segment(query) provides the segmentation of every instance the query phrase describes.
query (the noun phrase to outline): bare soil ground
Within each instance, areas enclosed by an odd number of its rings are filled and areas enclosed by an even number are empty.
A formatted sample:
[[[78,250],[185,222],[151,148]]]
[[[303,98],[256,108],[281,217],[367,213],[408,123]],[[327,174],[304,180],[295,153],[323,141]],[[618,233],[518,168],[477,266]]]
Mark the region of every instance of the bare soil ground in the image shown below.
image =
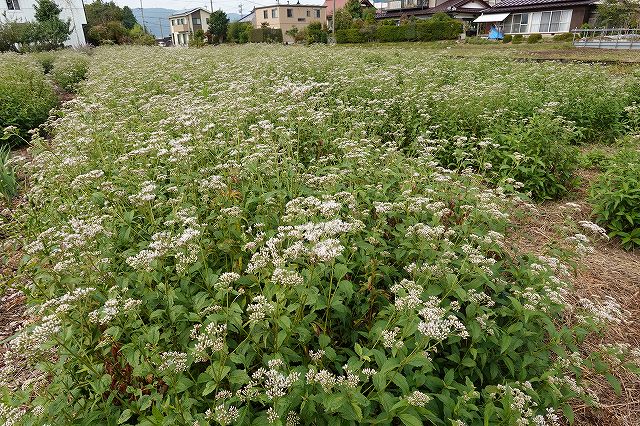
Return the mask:
[[[611,326],[602,335],[590,337],[583,345],[584,353],[596,349],[602,344],[626,343],[634,347],[640,347],[640,305],[638,301],[640,297],[640,252],[626,252],[614,241],[598,240],[594,244],[594,251],[583,258],[573,277],[573,284],[576,298],[587,298],[611,296],[628,312],[627,323],[620,326]],[[569,201],[578,205],[579,209],[573,210],[570,214],[575,221],[590,219],[591,206],[588,204],[586,191],[591,181],[597,177],[597,172],[582,169],[580,173],[583,184],[569,199],[553,202],[547,202],[537,206],[537,211],[522,219],[514,231],[517,246],[522,250],[543,255],[545,248],[554,243],[561,243],[564,238],[563,232],[568,212],[564,205]],[[605,379],[599,376],[590,377],[588,387],[599,397],[602,407],[596,408],[578,404],[574,405],[575,424],[582,426],[640,426],[640,377],[620,367],[612,373],[620,380],[622,387],[621,395],[617,395]]]

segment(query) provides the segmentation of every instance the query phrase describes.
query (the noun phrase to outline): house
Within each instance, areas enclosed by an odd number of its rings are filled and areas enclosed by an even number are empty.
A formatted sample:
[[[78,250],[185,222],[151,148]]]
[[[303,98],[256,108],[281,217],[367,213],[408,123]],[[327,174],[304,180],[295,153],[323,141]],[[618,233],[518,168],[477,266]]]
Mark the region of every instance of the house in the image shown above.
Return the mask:
[[[376,13],[376,19],[391,19],[400,20],[400,18],[407,18],[414,17],[418,19],[426,19],[437,13],[445,13],[454,18],[470,24],[475,19],[485,10],[489,8],[490,4],[484,0],[392,0],[383,5]]]
[[[64,21],[70,20],[71,24],[71,33],[69,37],[65,42],[65,46],[78,47],[82,46],[86,44],[83,28],[87,23],[83,2],[82,0],[55,0],[56,4],[61,8],[60,18]],[[35,21],[35,9],[33,5],[34,0],[4,0],[0,2],[0,20],[6,21],[25,22]]]
[[[202,7],[193,9],[177,13],[169,16],[170,31],[172,44],[175,46],[188,46],[190,40],[196,31],[200,30],[207,31],[207,22],[210,17],[211,13]]]
[[[302,30],[312,22],[319,22],[325,26],[326,20],[326,6],[321,5],[288,4],[278,4],[271,6],[256,7],[253,13],[255,13],[254,27],[259,28],[265,25],[274,29],[281,29],[283,34],[283,42],[294,42],[294,38],[286,33],[294,27]]]
[[[336,10],[344,8],[348,0],[325,0],[324,6],[326,7],[327,23],[328,28],[332,28],[334,2]],[[368,0],[360,0],[360,6],[363,8],[372,8],[375,6]]]
[[[486,11],[473,22],[483,25],[478,34],[486,34],[493,25],[506,34],[528,34],[539,33],[545,35],[551,35],[568,32],[594,20],[598,0],[502,0]]]

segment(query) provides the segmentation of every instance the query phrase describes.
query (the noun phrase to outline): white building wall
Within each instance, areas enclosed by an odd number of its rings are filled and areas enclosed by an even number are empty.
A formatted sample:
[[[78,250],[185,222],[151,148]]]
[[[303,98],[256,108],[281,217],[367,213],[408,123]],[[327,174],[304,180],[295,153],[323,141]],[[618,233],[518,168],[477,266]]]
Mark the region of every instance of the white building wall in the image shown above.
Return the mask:
[[[82,25],[83,27],[87,22],[82,0],[53,0],[62,10],[60,17],[64,21],[71,19],[71,33],[68,40],[65,43],[66,46],[78,47],[86,44]],[[35,0],[17,0],[20,10],[9,10],[6,0],[0,0],[0,19],[4,21],[9,21],[26,22],[35,20],[35,10],[34,6]]]

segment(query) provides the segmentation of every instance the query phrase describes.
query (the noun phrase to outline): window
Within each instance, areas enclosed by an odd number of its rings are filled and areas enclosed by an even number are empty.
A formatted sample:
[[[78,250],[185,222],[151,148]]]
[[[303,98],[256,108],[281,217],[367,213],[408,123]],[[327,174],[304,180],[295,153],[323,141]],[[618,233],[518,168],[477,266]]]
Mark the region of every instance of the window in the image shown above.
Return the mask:
[[[311,11],[309,10],[306,11],[306,16],[309,17],[311,17]]]
[[[263,12],[263,17],[264,19],[268,19],[268,12],[269,11],[265,10]]]
[[[572,10],[559,10],[557,11],[551,11],[535,12],[531,14],[531,24],[529,33],[547,33],[566,32],[570,30],[570,25],[572,14]]]
[[[180,24],[183,25],[185,24],[185,19],[183,18],[180,19]]]
[[[315,16],[316,18],[320,18],[320,11],[319,9],[315,9]]]
[[[287,9],[287,16],[288,18],[292,18],[293,16],[293,9]]]
[[[20,10],[20,8],[18,0],[6,0],[8,10]]]
[[[526,33],[528,28],[529,13],[517,13],[511,15],[505,20],[504,25],[504,33]]]
[[[193,20],[193,24],[196,25],[201,25],[201,19],[199,18],[195,18],[194,16]]]
[[[272,9],[271,10],[271,17],[274,18],[278,18],[278,9],[276,8]]]

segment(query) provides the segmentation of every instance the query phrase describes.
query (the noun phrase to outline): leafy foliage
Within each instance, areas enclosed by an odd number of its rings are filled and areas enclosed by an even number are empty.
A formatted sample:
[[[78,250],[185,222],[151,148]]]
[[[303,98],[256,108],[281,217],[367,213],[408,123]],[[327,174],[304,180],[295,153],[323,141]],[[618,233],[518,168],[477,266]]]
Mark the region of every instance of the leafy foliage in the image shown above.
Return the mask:
[[[87,41],[95,45],[108,44],[126,44],[130,43],[151,45],[151,39],[155,43],[153,36],[142,31],[142,26],[139,25],[131,9],[127,6],[121,7],[117,5],[112,1],[95,0],[93,2],[85,4],[85,12],[87,20],[86,33]]]
[[[253,27],[251,23],[241,22],[232,22],[228,25],[226,42],[243,44],[248,43],[250,39],[251,31]]]
[[[53,64],[53,68],[51,74],[52,78],[57,85],[66,91],[71,92],[76,91],[79,83],[84,79],[88,71],[89,65],[89,59],[87,55],[79,53],[67,52],[66,53],[57,55]]]
[[[606,226],[611,237],[618,237],[625,248],[630,249],[640,246],[640,150],[636,149],[621,150],[622,151],[610,160],[603,173],[593,185],[590,192],[590,199],[597,222]]]
[[[623,321],[616,302],[582,301],[578,306],[565,299],[569,270],[558,257],[539,257],[518,252],[505,234],[521,196],[499,182],[490,189],[473,169],[451,170],[439,157],[430,142],[492,137],[503,153],[516,148],[546,159],[566,149],[575,129],[560,115],[570,92],[578,99],[588,85],[605,97],[621,96],[626,86],[599,67],[444,59],[390,47],[294,49],[274,46],[221,47],[212,55],[207,50],[99,49],[92,58],[92,72],[76,101],[68,105],[55,123],[51,140],[36,139],[25,172],[38,178],[18,214],[13,237],[24,244],[24,290],[37,320],[10,342],[0,380],[4,385],[2,413],[19,413],[25,423],[106,424],[380,424],[552,424],[571,398],[592,399],[581,385],[582,374],[607,371],[603,354],[578,354],[577,344],[607,318]],[[559,139],[558,152],[542,145]],[[20,382],[22,371],[33,373],[29,382]],[[562,321],[570,313],[576,322]]]
[[[17,181],[15,171],[9,161],[10,157],[10,149],[8,145],[0,145],[0,193],[4,198],[8,200],[15,196],[17,192]]]
[[[605,0],[598,3],[596,11],[596,24],[598,27],[613,28],[636,28],[638,24],[638,19],[640,15],[640,8],[637,2],[632,0]]]
[[[215,43],[221,43],[227,35],[227,31],[229,20],[225,12],[221,10],[217,10],[212,13],[208,21],[208,31],[212,38]]]
[[[23,55],[9,53],[0,55],[0,129],[10,126],[14,126],[22,136],[26,136],[27,131],[36,127],[45,122],[49,115],[49,111],[57,105],[58,99],[52,87],[46,79],[42,67],[33,59]]]
[[[362,23],[355,27],[347,29],[340,29],[336,31],[336,37],[337,43],[361,43],[370,41],[389,42],[414,41],[424,41],[447,40],[457,39],[462,31],[462,24],[458,21],[449,17],[445,14],[436,14],[431,18],[423,21],[411,22],[397,26],[395,25],[387,25],[383,23],[378,25],[365,25]]]

